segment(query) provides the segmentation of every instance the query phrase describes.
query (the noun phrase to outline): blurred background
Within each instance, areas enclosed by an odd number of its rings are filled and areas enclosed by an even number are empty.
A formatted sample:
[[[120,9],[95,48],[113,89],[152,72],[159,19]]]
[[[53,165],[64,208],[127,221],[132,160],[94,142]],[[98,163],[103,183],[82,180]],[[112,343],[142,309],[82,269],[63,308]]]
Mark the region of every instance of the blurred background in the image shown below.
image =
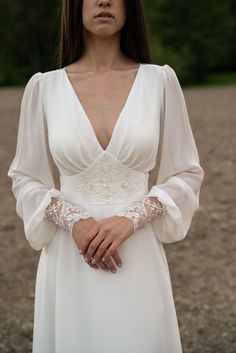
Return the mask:
[[[205,172],[205,178],[202,186],[199,209],[195,214],[187,237],[182,241],[164,246],[168,259],[184,353],[236,353],[236,272],[235,259],[236,243],[235,239],[236,221],[235,207],[236,141],[236,0],[215,1],[211,0],[143,0],[154,62],[159,65],[168,64],[174,68],[182,86],[196,143],[198,148],[201,164]],[[15,153],[20,104],[24,87],[30,76],[39,71],[42,72],[57,69],[55,54],[59,38],[59,1],[51,0],[44,2],[37,0],[0,0],[0,165],[0,295],[0,353],[30,353],[32,349],[33,309],[36,270],[40,253],[31,249],[24,236],[22,222],[15,213],[15,200],[11,192],[11,182],[6,174]]]
[[[200,0],[196,1],[182,0],[143,0],[145,11],[147,16],[154,61],[160,64],[168,63],[173,65],[183,84],[212,82],[216,81],[236,81],[236,0],[217,1],[211,0]],[[43,2],[36,0],[0,0],[0,32],[1,44],[0,67],[0,85],[23,85],[29,76],[38,71],[47,71],[56,68],[55,53],[59,37],[58,30],[60,21],[58,7],[60,0],[50,0]]]

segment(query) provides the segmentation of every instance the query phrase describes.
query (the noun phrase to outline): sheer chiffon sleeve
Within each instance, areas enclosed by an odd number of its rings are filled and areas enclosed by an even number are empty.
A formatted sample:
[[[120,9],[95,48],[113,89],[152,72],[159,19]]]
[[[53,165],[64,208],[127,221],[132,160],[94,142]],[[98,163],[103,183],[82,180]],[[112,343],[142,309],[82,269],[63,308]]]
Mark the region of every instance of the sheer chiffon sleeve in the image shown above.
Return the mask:
[[[192,131],[184,97],[182,90],[175,72],[169,65],[163,65],[164,93],[161,120],[161,142],[159,146],[160,160],[160,165],[156,182],[151,188],[145,198],[138,204],[131,206],[117,215],[124,216],[130,219],[135,223],[134,230],[142,227],[150,222],[158,240],[164,243],[169,243],[181,240],[185,237],[189,229],[193,216],[199,205],[200,188],[204,177],[204,171],[200,165],[198,153]],[[144,208],[144,201],[152,199],[152,203],[157,204],[162,207],[163,212],[154,207],[154,211],[147,212],[147,207],[152,204],[148,201]],[[135,211],[139,208],[139,214]]]
[[[156,185],[152,186],[147,196],[152,197],[157,197],[160,202],[166,207],[167,213],[166,217],[154,218],[151,222],[152,226],[157,237],[161,242],[170,243],[183,239],[186,235],[189,229],[193,216],[199,205],[200,188],[204,177],[204,171],[200,165],[198,153],[190,123],[184,96],[179,82],[175,72],[169,65],[164,65],[163,69],[164,81],[164,94],[162,114],[162,129],[161,133],[162,137],[162,142],[160,147],[160,166],[157,178]]]
[[[72,230],[73,222],[79,220],[78,213],[83,218],[90,216],[79,210],[65,202],[61,197],[61,193],[55,187],[52,169],[52,161],[48,146],[46,122],[43,107],[43,73],[38,72],[30,78],[25,88],[21,103],[20,115],[16,151],[15,156],[9,168],[8,175],[12,180],[12,191],[16,199],[16,211],[19,217],[23,220],[25,235],[32,248],[39,250],[46,246],[53,238],[57,230],[58,226],[64,226],[65,229]],[[60,222],[58,222],[58,211],[53,204],[53,198],[57,198],[63,206],[64,211],[60,213]],[[62,220],[65,214],[66,219]],[[76,217],[72,213],[76,213]],[[64,207],[66,203],[67,208]]]

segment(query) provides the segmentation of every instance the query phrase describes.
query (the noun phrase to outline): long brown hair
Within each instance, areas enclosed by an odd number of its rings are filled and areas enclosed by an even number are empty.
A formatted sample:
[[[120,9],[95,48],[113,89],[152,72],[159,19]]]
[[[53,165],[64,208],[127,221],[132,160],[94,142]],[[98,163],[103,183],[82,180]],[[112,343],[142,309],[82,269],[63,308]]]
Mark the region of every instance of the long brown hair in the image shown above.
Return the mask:
[[[60,12],[61,20],[59,45],[57,49],[56,55],[58,66],[62,68],[78,60],[82,55],[84,51],[83,29],[82,14],[82,10],[83,0],[61,0],[61,5]],[[144,12],[142,0],[124,0],[126,12],[126,21],[121,31],[120,44],[121,51],[128,57],[137,62],[146,63],[152,63],[151,52],[149,44],[147,26],[145,22]]]

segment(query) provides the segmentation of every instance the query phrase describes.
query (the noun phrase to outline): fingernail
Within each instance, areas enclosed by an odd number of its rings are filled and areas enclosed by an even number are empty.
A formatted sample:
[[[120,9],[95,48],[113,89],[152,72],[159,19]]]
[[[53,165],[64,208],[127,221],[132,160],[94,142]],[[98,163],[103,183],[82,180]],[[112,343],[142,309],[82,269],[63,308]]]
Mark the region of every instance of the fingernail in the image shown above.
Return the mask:
[[[84,252],[80,249],[79,248],[79,253],[82,254]]]
[[[122,265],[122,263],[118,263],[118,266],[121,267]]]
[[[92,261],[91,261],[93,265],[96,261],[96,259],[94,258],[92,258]]]
[[[88,262],[88,258],[86,256],[85,258],[85,262]]]
[[[117,271],[114,269],[112,270],[110,271],[114,273]]]
[[[103,262],[106,260],[104,256],[102,259]]]

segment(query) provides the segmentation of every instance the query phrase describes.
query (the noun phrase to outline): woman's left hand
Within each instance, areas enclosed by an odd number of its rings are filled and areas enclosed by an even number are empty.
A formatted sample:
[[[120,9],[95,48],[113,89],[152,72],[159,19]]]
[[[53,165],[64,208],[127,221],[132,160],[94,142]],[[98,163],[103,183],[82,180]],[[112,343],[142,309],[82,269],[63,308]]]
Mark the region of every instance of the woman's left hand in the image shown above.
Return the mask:
[[[93,258],[94,263],[100,260],[105,261],[109,259],[114,253],[119,245],[123,242],[130,236],[134,233],[134,227],[132,221],[125,217],[113,216],[112,217],[106,218],[99,221],[91,228],[84,239],[80,245],[80,249],[85,258],[89,262]]]

